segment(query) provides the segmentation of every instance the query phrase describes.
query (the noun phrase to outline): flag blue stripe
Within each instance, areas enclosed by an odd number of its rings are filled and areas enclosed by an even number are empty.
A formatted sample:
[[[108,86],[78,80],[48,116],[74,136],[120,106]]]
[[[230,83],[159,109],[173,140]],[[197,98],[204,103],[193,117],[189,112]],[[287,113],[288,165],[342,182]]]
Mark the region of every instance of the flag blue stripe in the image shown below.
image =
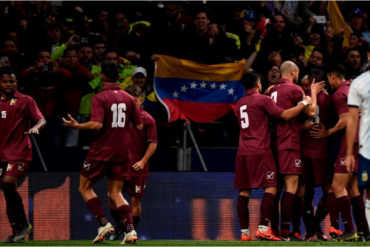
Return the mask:
[[[178,78],[160,78],[156,77],[154,82],[157,93],[161,99],[178,99],[178,100],[195,102],[204,103],[233,103],[240,99],[246,93],[240,81],[230,81],[218,82],[195,80],[186,79]]]

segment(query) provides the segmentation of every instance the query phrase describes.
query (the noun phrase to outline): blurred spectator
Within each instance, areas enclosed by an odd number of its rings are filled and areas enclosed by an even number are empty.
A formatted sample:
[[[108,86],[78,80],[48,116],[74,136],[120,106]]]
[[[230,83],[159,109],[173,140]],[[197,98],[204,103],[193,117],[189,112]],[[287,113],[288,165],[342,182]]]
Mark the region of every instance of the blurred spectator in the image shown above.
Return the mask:
[[[90,44],[88,43],[81,43],[78,48],[77,50],[77,54],[78,58],[80,64],[84,66],[90,71],[91,71],[93,62],[93,50]]]
[[[106,43],[102,40],[96,40],[93,45],[93,64],[99,66],[101,66],[104,61],[104,56],[106,49]]]
[[[11,65],[10,61],[7,55],[1,53],[0,56],[0,68],[3,67],[10,67]]]
[[[352,48],[347,50],[345,57],[346,76],[347,81],[348,80],[353,79],[359,75],[361,71],[362,64],[361,57],[359,50],[355,48]]]
[[[15,40],[14,40],[10,38],[6,38],[3,42],[2,45],[1,52],[8,57],[13,68],[18,72],[26,66],[25,64],[24,53],[23,55],[19,53],[18,46]]]

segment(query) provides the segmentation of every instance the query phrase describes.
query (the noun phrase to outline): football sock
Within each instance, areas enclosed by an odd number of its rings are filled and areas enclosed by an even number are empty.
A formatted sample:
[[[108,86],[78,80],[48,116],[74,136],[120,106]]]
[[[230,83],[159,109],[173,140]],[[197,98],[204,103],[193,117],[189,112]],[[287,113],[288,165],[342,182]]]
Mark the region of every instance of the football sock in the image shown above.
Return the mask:
[[[327,206],[329,213],[331,226],[335,228],[335,229],[339,229],[339,205],[337,204],[337,200],[335,197],[334,193],[328,193],[327,198]]]
[[[271,223],[271,229],[274,233],[275,235],[279,235],[279,211],[280,195],[280,191],[277,191],[279,192],[275,195],[274,200],[273,211],[271,220],[270,225]]]
[[[274,195],[273,195],[270,193],[264,193],[261,204],[260,209],[260,225],[268,226],[268,224],[271,220],[274,208]]]
[[[138,216],[133,216],[133,221],[134,227],[136,230],[140,221],[140,218],[142,217]]]
[[[119,224],[123,221],[121,221],[121,217],[118,211],[116,210],[118,209],[110,209],[110,213],[117,227],[117,225],[121,225]]]
[[[87,208],[91,211],[98,222],[100,226],[105,226],[108,222],[108,220],[104,213],[100,199],[97,197],[91,199],[86,202]]]
[[[366,199],[365,208],[366,215],[368,226],[370,225],[370,200]]]
[[[303,202],[302,198],[296,195],[294,199],[294,209],[292,217],[293,231],[295,234],[296,232],[300,233],[300,228],[301,218],[303,210]]]
[[[8,217],[10,224],[14,226],[15,227],[27,225],[28,223],[25,212],[22,199],[18,192],[17,193],[16,184],[6,182],[2,184],[2,185],[4,193],[4,196],[6,200]]]
[[[249,209],[248,207],[249,197],[245,197],[240,195],[238,196],[237,205],[237,210],[240,226],[241,229],[248,229],[249,227]]]
[[[315,224],[320,225],[323,220],[324,220],[328,213],[327,206],[327,198],[324,194],[320,200],[319,200],[316,211],[314,219]]]
[[[369,232],[369,229],[366,218],[365,212],[365,208],[363,200],[363,196],[359,195],[360,196],[352,197],[351,199],[352,207],[352,211],[353,215],[357,228],[357,232],[361,232],[365,234],[366,236]]]
[[[343,224],[346,232],[352,231],[354,229],[353,227],[351,211],[351,205],[348,196],[342,196],[344,197],[337,198],[338,209],[341,215]]]
[[[292,218],[294,201],[295,195],[291,193],[285,191],[283,195],[282,202],[282,207],[281,212],[282,210],[281,217],[282,218],[281,225],[281,230],[284,230],[285,232],[289,231]]]
[[[121,219],[125,227],[125,231],[128,232],[134,230],[133,219],[131,209],[129,205],[123,205],[118,208],[117,209],[121,217]]]

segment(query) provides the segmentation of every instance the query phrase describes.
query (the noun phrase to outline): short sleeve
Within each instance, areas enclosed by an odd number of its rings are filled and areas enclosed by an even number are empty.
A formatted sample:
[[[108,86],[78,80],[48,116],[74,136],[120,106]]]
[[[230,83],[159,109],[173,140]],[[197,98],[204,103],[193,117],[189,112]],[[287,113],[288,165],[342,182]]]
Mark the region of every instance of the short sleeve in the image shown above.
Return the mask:
[[[147,136],[147,141],[150,142],[157,142],[157,129],[155,120],[150,116],[147,116],[147,128],[146,132]]]
[[[348,106],[357,107],[359,107],[361,104],[361,95],[359,91],[360,91],[359,87],[359,83],[352,83],[350,87],[347,102]]]
[[[91,108],[91,112],[90,121],[94,121],[104,123],[104,113],[105,115],[104,105],[101,103],[100,98],[95,95],[92,99]]]
[[[28,105],[30,117],[33,121],[36,121],[40,119],[44,119],[44,117],[40,110],[39,109],[34,99],[30,97],[29,96]]]
[[[273,117],[276,118],[280,118],[281,114],[283,113],[284,109],[276,105],[275,103],[270,97],[266,96],[264,98],[264,107],[267,113]]]
[[[296,86],[292,92],[291,96],[293,100],[296,104],[304,99],[303,98],[304,93],[302,89],[298,86]]]
[[[339,115],[343,113],[348,112],[347,97],[347,95],[342,91],[335,93],[333,99],[336,113]]]

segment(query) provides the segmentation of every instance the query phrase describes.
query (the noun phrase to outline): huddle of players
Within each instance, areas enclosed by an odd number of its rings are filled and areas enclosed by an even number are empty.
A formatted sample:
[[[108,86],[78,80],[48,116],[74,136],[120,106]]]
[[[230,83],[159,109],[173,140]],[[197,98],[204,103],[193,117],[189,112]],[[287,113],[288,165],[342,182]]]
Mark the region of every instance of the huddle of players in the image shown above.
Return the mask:
[[[305,240],[311,240],[315,239],[328,240],[321,229],[320,224],[329,213],[331,226],[329,232],[332,241],[341,241],[366,240],[369,234],[369,229],[366,220],[364,202],[358,188],[357,178],[358,164],[353,171],[345,164],[346,148],[345,128],[348,109],[347,100],[349,89],[349,82],[344,79],[345,71],[342,65],[333,65],[327,68],[326,73],[330,87],[335,91],[333,95],[329,95],[323,88],[325,84],[322,70],[311,71],[306,82],[301,87],[295,84],[298,79],[299,69],[292,61],[286,61],[280,66],[281,77],[276,84],[267,89],[264,95],[260,93],[262,88],[258,75],[253,72],[249,72],[243,75],[242,80],[243,85],[247,91],[245,96],[237,102],[236,112],[240,125],[240,134],[234,182],[234,188],[239,190],[237,209],[241,231],[241,241],[251,240],[251,234],[249,230],[249,212],[248,205],[251,189],[263,187],[264,191],[260,209],[260,223],[254,237],[261,240],[286,241],[295,241],[302,240],[300,234],[300,224],[302,215],[306,230]],[[326,137],[335,133],[340,139],[340,149],[334,165],[329,161],[328,141]],[[315,186],[322,186],[323,195],[318,204],[315,215],[312,203]],[[339,230],[339,216],[341,216],[345,231]],[[358,141],[355,141],[355,158],[358,154]],[[279,231],[279,200],[281,204],[281,218]],[[357,233],[352,223],[352,212],[357,228]],[[336,115],[338,120],[332,127],[329,122],[334,120]],[[270,124],[270,117],[274,118]],[[280,201],[281,190],[283,194]]]
[[[157,143],[157,137],[155,120],[140,107],[143,102],[143,93],[139,87],[131,86],[124,91],[116,82],[119,77],[119,70],[115,64],[103,64],[102,69],[103,90],[93,97],[90,121],[83,123],[79,123],[68,114],[68,119],[62,119],[67,126],[82,129],[89,129],[95,132],[88,154],[81,170],[79,190],[88,208],[92,212],[99,224],[98,235],[94,238],[93,243],[97,243],[109,238],[116,241],[124,233],[122,244],[136,242],[137,236],[135,229],[139,223],[141,212],[141,202],[149,172],[148,161],[155,151]],[[15,74],[9,69],[3,69],[0,73],[0,90],[1,94],[0,105],[1,114],[0,121],[0,147],[0,181],[5,194],[7,215],[12,228],[12,234],[4,241],[8,243],[23,242],[32,228],[25,215],[22,199],[17,191],[18,181],[21,177],[24,177],[32,157],[31,143],[28,134],[37,134],[46,122],[33,99],[18,92]],[[108,191],[109,207],[116,226],[112,226],[104,213],[101,201],[95,193],[93,189],[96,182],[106,175],[108,179]],[[131,207],[122,194],[123,188],[131,196]],[[36,122],[35,126],[31,127],[32,122]]]

